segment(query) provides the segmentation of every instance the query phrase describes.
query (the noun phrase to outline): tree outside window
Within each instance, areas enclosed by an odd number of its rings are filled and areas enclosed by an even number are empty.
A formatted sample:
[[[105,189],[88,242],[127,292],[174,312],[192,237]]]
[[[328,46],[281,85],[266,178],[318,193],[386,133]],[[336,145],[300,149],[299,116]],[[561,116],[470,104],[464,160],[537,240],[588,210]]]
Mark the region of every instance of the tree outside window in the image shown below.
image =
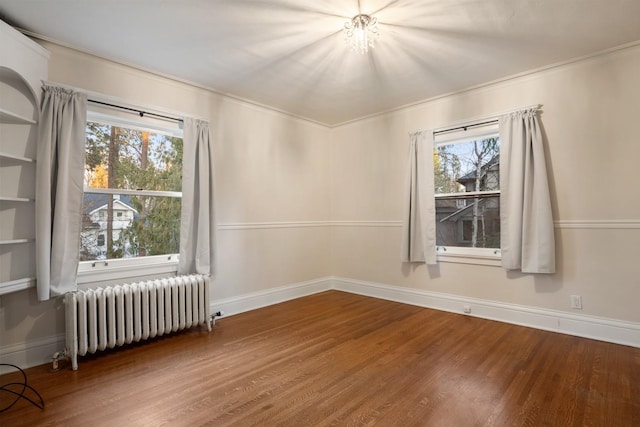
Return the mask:
[[[149,130],[132,129],[91,121],[86,125],[85,189],[83,211],[83,227],[81,235],[81,260],[127,258],[179,253],[182,170],[182,139]]]
[[[437,246],[447,247],[500,248],[499,193],[500,140],[496,135],[476,139],[451,141],[444,144],[436,144],[434,151],[434,181],[435,189]]]

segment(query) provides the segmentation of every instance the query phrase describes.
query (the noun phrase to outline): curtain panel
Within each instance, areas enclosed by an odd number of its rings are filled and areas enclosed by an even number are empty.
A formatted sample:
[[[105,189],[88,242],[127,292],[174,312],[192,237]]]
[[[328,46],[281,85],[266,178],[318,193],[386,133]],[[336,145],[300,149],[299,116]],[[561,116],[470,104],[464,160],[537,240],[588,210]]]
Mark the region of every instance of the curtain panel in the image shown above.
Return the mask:
[[[87,103],[87,94],[55,86],[44,85],[38,129],[38,141],[36,171],[36,274],[38,299],[43,301],[70,291],[77,290],[76,276],[79,259],[79,249],[82,213],[83,181]]]
[[[419,131],[410,135],[410,142],[408,156],[408,171],[405,184],[404,209],[402,235],[401,260],[405,262],[421,262],[432,265],[437,263],[436,254],[435,212],[434,193],[433,154],[433,131]]]
[[[554,228],[543,141],[537,107],[499,116],[499,132],[501,144],[500,159],[500,209],[502,266],[508,270],[518,270],[524,273],[555,273],[555,251]],[[437,264],[436,243],[433,146],[434,140],[432,131],[421,131],[410,135],[410,144],[408,156],[408,170],[405,188],[401,257],[403,262],[423,262],[429,264]]]
[[[188,274],[195,273],[211,275],[215,274],[215,256],[214,181],[213,151],[208,122],[189,118],[184,118],[182,203],[180,237],[180,259],[178,269],[178,274]]]
[[[530,109],[504,115],[499,118],[499,129],[501,145],[500,170],[501,248],[503,268],[510,270],[519,270],[525,273],[555,273],[555,252],[554,229],[542,134],[537,109]]]

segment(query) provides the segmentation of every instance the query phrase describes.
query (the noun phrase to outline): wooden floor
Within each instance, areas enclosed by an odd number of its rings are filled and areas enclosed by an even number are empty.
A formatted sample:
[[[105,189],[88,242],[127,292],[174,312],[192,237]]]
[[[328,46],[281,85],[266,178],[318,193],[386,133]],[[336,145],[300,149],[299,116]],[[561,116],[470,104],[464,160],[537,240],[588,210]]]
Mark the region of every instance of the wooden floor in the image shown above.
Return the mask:
[[[42,411],[22,401],[0,415],[1,426],[245,426],[337,426],[366,425],[389,426],[640,426],[640,349],[563,335],[334,291],[330,291],[220,320],[211,333],[198,328],[166,338],[81,359],[79,370],[50,373],[47,365],[27,370],[30,384],[42,394],[47,405]],[[0,406],[7,402],[7,396],[0,396]],[[10,380],[3,376],[0,385]]]

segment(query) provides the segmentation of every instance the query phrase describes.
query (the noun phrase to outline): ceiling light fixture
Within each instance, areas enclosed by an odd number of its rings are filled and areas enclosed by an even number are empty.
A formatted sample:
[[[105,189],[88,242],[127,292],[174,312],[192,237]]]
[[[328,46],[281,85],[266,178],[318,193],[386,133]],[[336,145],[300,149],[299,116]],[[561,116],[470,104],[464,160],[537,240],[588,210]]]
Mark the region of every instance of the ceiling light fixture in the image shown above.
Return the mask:
[[[380,36],[377,26],[377,18],[373,18],[368,15],[360,14],[345,23],[344,27],[345,37],[345,41],[350,44],[354,51],[362,54],[368,52],[369,47],[373,48],[375,40],[377,40]]]

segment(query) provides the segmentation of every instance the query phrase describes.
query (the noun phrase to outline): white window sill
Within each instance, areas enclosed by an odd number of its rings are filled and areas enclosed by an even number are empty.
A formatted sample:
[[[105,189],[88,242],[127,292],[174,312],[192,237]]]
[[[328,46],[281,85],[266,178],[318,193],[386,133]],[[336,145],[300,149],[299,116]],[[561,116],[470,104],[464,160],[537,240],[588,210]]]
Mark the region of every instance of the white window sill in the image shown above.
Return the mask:
[[[467,264],[492,266],[501,267],[501,255],[499,249],[472,248],[454,247],[437,247],[437,259],[439,262],[443,262]]]
[[[148,256],[149,257],[86,261],[80,262],[78,267],[77,282],[79,285],[97,282],[112,281],[120,281],[123,283],[141,276],[173,274],[177,272],[179,257],[176,253],[172,255]]]

